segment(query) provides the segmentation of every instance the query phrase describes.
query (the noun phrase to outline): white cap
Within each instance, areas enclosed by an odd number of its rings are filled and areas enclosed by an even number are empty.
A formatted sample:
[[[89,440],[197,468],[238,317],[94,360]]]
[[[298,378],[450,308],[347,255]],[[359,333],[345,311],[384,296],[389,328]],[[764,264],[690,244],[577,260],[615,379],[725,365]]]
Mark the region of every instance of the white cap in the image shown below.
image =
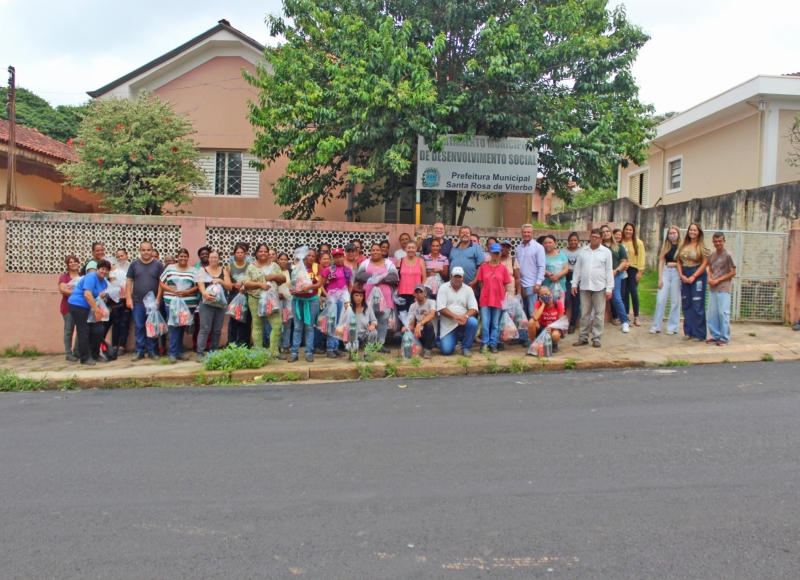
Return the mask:
[[[454,267],[452,271],[450,273],[451,277],[454,276],[464,276],[464,269],[461,267]]]

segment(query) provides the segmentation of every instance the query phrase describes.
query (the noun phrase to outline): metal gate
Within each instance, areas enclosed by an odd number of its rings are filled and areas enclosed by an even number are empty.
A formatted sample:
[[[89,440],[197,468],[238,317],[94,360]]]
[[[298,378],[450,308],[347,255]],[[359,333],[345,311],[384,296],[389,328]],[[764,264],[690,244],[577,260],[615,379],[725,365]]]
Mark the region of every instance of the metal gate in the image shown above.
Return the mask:
[[[723,231],[726,238],[726,248],[733,253],[736,263],[736,275],[733,280],[731,302],[731,321],[759,321],[782,322],[785,306],[788,251],[788,234],[773,232]],[[714,251],[712,237],[715,232],[710,230],[704,232],[706,246]],[[682,239],[685,234],[685,229],[680,231]],[[663,235],[666,236],[666,228]]]

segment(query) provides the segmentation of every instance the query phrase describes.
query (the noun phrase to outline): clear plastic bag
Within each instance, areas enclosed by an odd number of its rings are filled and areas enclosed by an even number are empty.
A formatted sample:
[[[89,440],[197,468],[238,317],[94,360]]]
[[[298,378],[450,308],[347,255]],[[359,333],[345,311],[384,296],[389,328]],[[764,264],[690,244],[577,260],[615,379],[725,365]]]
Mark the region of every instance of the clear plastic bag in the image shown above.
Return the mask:
[[[389,311],[389,316],[387,319],[387,329],[392,333],[397,327],[397,316],[396,311],[397,310],[393,309]]]
[[[158,311],[159,305],[153,292],[148,292],[143,299],[143,303],[145,307],[147,314]]]
[[[77,285],[83,278],[83,276],[78,276],[78,277],[71,279],[66,285],[68,289],[73,290]]]
[[[379,286],[374,286],[371,291],[368,298],[367,302],[371,307],[375,314],[383,313],[386,309],[386,301],[382,291]]]
[[[423,350],[421,342],[416,337],[413,331],[409,329],[409,314],[406,312],[400,314],[400,319],[403,326],[408,329],[403,334],[401,344],[401,354],[404,360],[408,360],[422,355]]]
[[[148,337],[153,338],[166,334],[169,332],[168,326],[161,314],[157,309],[155,311],[148,313],[146,321],[146,333]]]
[[[346,304],[350,303],[351,297],[349,291],[345,288],[341,288],[339,289],[335,289],[327,292],[327,297],[328,301],[337,302],[341,304]]]
[[[281,304],[282,322],[287,323],[294,318],[293,300],[290,296],[290,298],[281,300]]]
[[[567,331],[569,327],[569,319],[567,315],[564,315],[546,327],[547,328],[553,330],[558,330],[563,333]]]
[[[552,338],[548,332],[544,329],[531,344],[526,354],[542,358],[552,357]]]
[[[329,301],[319,316],[316,327],[318,329],[324,334],[328,336],[335,337],[337,323],[338,319],[337,314],[337,304],[333,301]]]
[[[523,306],[523,299],[519,294],[505,299],[502,305],[504,312],[507,313],[514,323],[519,331],[527,331],[528,323],[528,318],[525,313]]]
[[[366,285],[375,285],[379,282],[386,278],[387,274],[388,273],[383,273],[379,274],[375,274],[370,277],[365,284]]]
[[[438,294],[438,290],[443,281],[440,275],[436,273],[426,279],[425,284],[424,284],[431,294],[434,295]]]
[[[248,308],[246,295],[242,293],[238,293],[230,302],[227,307],[227,313],[230,317],[232,319],[243,323],[247,321]]]
[[[98,321],[95,316],[95,311],[91,309],[87,321],[88,323],[103,322],[110,320],[110,312],[105,302],[98,296],[95,300],[97,306],[100,310],[102,314],[102,318]]]
[[[395,305],[400,306],[404,306],[406,303],[406,299],[400,296],[397,288],[395,287],[392,292],[392,300]]]
[[[340,313],[338,323],[335,330],[335,337],[344,342],[347,350],[358,350],[357,324],[356,317],[350,305],[346,305]]]
[[[306,246],[301,246],[295,250],[294,257],[297,262],[292,266],[291,286],[294,291],[299,293],[303,293],[307,292],[309,287],[313,286],[314,283],[308,273],[304,264],[304,260],[310,249]]]
[[[168,314],[168,326],[178,327],[185,326],[192,326],[194,322],[194,318],[192,313],[183,298],[176,296],[172,298],[172,299],[169,305]]]
[[[258,305],[257,315],[260,317],[264,317],[281,310],[281,302],[278,292],[273,288],[271,286],[269,290],[262,290]]]
[[[502,342],[507,342],[511,340],[515,340],[519,338],[519,330],[517,325],[507,311],[502,313],[500,329]]]
[[[210,306],[221,308],[225,308],[228,304],[224,289],[220,283],[216,282],[206,286],[206,294],[208,294],[210,298],[203,298],[203,303],[204,303]]]
[[[108,298],[115,303],[119,303],[123,296],[122,287],[117,283],[110,283],[107,288],[106,293]]]

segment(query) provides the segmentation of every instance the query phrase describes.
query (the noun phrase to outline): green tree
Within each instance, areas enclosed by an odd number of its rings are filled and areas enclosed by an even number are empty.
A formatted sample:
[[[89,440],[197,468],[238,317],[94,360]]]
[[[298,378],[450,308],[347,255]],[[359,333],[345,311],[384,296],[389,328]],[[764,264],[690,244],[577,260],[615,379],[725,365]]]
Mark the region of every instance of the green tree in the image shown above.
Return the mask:
[[[788,138],[790,145],[793,150],[789,155],[789,156],[786,160],[789,165],[793,167],[800,167],[800,113],[795,118],[793,124],[789,129]]]
[[[421,134],[435,151],[441,149],[445,133],[528,138],[540,157],[541,190],[569,199],[571,181],[583,187],[612,187],[617,165],[645,161],[644,143],[654,125],[651,108],[638,101],[638,89],[629,69],[648,36],[627,21],[623,8],[609,11],[604,0],[444,0],[434,3],[411,0],[284,0],[284,18],[270,17],[271,35],[285,37],[286,43],[264,51],[268,64],[246,78],[261,92],[257,103],[251,103],[250,119],[258,133],[252,152],[267,164],[284,155],[289,159],[286,173],[275,185],[277,199],[289,217],[309,218],[316,204],[344,196],[350,184],[361,183],[356,211],[396,198],[403,188],[414,187],[416,135]],[[475,192],[465,192],[460,213],[463,217]]]
[[[102,204],[113,213],[153,215],[176,212],[175,208],[192,200],[190,188],[206,186],[206,173],[196,164],[199,156],[193,140],[186,137],[195,132],[191,121],[175,112],[169,103],[143,91],[136,99],[112,98],[98,100],[82,122],[74,142],[80,162],[63,164],[59,168],[67,177],[67,183],[103,194]]]
[[[16,90],[16,120],[17,124],[37,130],[41,133],[57,140],[64,142],[76,136],[81,119],[90,111],[90,102],[77,106],[58,106],[54,108],[44,99],[32,92],[19,86]],[[0,91],[0,118],[7,120],[8,116],[7,106],[8,98],[8,89],[3,87]]]

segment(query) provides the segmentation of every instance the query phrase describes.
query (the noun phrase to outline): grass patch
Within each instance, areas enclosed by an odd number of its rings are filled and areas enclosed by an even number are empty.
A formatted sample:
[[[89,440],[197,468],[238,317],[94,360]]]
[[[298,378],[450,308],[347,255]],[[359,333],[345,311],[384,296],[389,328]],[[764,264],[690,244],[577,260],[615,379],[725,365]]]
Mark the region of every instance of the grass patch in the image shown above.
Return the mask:
[[[672,359],[674,360],[669,360],[656,366],[669,367],[682,367],[691,366],[692,364],[691,362],[686,360],[680,359]]]
[[[422,363],[422,359],[416,356],[403,362],[409,365],[415,367],[420,367]]]
[[[367,363],[356,363],[355,367],[359,376],[359,380],[367,380],[371,379],[371,364]]]
[[[272,383],[270,382],[293,381],[297,381],[301,380],[301,375],[298,373],[287,372],[282,375],[275,373],[266,373],[260,376],[254,377],[254,381],[259,382]]]
[[[397,370],[398,366],[395,362],[385,361],[386,378],[393,378],[397,376]]]
[[[653,316],[655,312],[657,298],[658,284],[658,271],[650,269],[645,271],[639,284],[638,289],[640,308],[640,314],[644,316]]]
[[[571,358],[568,358],[565,362],[565,370],[574,370],[576,366],[576,360]]]
[[[171,364],[169,358],[170,357],[165,356],[160,358],[158,364],[163,366]]]
[[[380,342],[376,343],[368,343],[364,348],[364,360],[367,362],[375,362],[380,355],[379,351],[383,348],[384,343]]]
[[[77,377],[73,375],[62,382],[59,386],[60,389],[65,390],[78,390],[79,388],[77,380]]]
[[[4,348],[1,358],[14,358],[19,357],[30,358],[34,358],[45,355],[46,353],[40,351],[34,347],[27,347],[20,351],[19,344],[15,344]]]
[[[287,372],[283,374],[283,380],[293,382],[300,381],[302,376],[298,373],[291,372]]]
[[[727,358],[724,358],[722,361],[722,363],[729,364],[732,362]]]
[[[755,337],[757,336],[756,333],[749,333],[750,338],[751,337]]]
[[[16,392],[44,390],[47,386],[47,381],[42,379],[21,378],[17,374],[10,370],[5,369],[0,371],[0,392]]]
[[[429,378],[438,377],[440,373],[433,371],[421,371],[419,372],[414,372],[406,373],[405,376],[409,378]]]
[[[522,361],[521,359],[516,358],[511,360],[508,366],[508,372],[512,374],[520,374],[531,370],[531,366]]]
[[[470,360],[468,357],[459,357],[456,359],[456,363],[461,366],[466,371],[468,367]]]
[[[769,353],[766,353],[762,354],[761,359],[764,362],[772,362],[774,361],[774,357],[770,354]]]
[[[205,369],[211,371],[218,370],[227,371],[251,369],[256,369],[265,366],[270,362],[271,358],[268,350],[263,348],[251,348],[235,345],[230,345],[207,356],[204,361]]]

